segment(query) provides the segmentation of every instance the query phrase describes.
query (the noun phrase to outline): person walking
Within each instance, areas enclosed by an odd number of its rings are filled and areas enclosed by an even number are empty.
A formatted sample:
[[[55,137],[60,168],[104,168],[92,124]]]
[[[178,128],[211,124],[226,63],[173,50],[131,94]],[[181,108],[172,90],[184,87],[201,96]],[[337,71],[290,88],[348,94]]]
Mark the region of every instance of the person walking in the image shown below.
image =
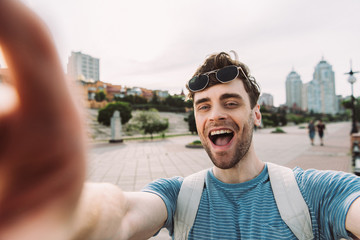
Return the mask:
[[[315,129],[315,126],[313,120],[310,120],[310,121],[307,128],[308,128],[309,137],[311,142],[311,145],[314,145]]]
[[[320,119],[316,126],[317,131],[320,139],[320,145],[323,146],[324,146],[323,138],[324,134],[324,131],[326,128],[325,124],[323,123],[321,119]]]

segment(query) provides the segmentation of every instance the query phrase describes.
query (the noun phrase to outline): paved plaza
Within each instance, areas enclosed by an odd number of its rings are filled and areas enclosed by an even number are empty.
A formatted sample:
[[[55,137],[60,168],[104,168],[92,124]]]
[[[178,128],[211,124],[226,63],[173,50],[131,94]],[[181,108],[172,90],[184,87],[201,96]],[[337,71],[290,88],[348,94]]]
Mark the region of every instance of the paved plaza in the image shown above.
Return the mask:
[[[211,167],[212,163],[203,149],[194,149],[186,148],[185,145],[200,138],[194,135],[188,135],[189,136],[176,137],[159,140],[131,140],[118,144],[92,144],[89,150],[88,177],[88,181],[99,182],[109,182],[118,185],[125,191],[138,191],[151,181],[161,177],[186,176],[203,169]],[[306,129],[295,126],[284,127],[286,134],[275,134],[271,133],[271,129],[263,129],[259,130],[254,133],[254,144],[258,157],[263,161],[276,163],[290,167],[298,166],[306,169],[310,168],[338,170],[350,172],[351,168],[350,143],[350,122],[337,123],[327,124],[324,139],[325,146],[320,146],[320,141],[317,135],[315,138],[315,146],[311,146]],[[167,232],[163,230],[157,237],[153,238],[158,240],[169,239]]]

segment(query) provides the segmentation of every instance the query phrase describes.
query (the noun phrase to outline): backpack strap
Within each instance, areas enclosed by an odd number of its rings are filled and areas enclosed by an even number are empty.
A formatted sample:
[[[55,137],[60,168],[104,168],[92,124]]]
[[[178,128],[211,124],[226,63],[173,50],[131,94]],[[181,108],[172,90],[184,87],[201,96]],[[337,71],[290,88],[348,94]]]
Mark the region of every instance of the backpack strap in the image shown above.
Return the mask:
[[[312,224],[310,215],[308,207],[301,193],[294,175],[293,171],[289,168],[281,166],[268,162],[267,164],[270,181],[275,200],[282,219],[287,225],[298,239],[303,240],[307,240],[314,239],[312,228]]]
[[[200,201],[203,190],[204,189],[205,179],[208,169],[196,173],[184,178],[178,197],[177,201],[177,205],[174,218],[174,240],[184,240],[188,238],[188,235],[194,223]]]

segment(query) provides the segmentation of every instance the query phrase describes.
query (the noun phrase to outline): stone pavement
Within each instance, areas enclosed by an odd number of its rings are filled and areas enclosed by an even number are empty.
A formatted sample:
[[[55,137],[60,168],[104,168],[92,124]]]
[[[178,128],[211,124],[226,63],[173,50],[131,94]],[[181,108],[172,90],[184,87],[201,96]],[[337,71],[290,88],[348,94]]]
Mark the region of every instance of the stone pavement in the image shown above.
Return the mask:
[[[190,149],[185,147],[185,145],[200,138],[194,135],[189,135],[180,137],[168,138],[161,140],[126,141],[120,144],[93,144],[89,150],[88,177],[88,181],[99,182],[108,182],[113,183],[119,186],[125,191],[138,191],[145,185],[151,181],[161,177],[186,176],[202,169],[211,167],[212,163],[203,149]],[[301,129],[297,126],[283,127],[287,134],[274,134],[270,133],[272,129],[261,129],[254,133],[254,144],[258,157],[263,161],[268,161],[291,167],[299,166],[305,169],[309,168],[339,170],[351,172],[350,139],[350,122],[339,123],[327,124],[324,139],[325,146],[319,146],[319,140],[317,135],[315,139],[315,146],[311,146],[307,133],[307,129]],[[167,231],[163,229],[157,237],[153,238],[158,240],[169,239]]]
[[[310,146],[310,141],[307,133],[307,129],[301,129],[296,126],[282,128],[288,133],[284,134],[269,134],[271,130],[259,130],[266,132],[256,133],[254,136],[255,147],[257,154],[260,158],[262,160],[276,163],[293,168],[293,167],[298,166],[304,169],[314,168],[321,170],[336,170],[340,171],[351,172],[350,137],[351,124],[348,122],[337,123],[327,124],[324,137],[324,146],[320,146],[320,140],[317,134],[315,137],[314,146]]]

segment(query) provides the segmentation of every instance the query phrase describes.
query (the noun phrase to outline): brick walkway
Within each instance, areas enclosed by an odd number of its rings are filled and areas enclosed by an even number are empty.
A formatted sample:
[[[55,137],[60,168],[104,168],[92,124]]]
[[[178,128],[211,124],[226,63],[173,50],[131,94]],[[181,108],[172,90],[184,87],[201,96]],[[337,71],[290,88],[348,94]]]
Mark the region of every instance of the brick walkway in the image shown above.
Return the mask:
[[[99,182],[110,182],[116,184],[126,191],[138,191],[147,183],[160,177],[185,176],[198,171],[202,169],[211,167],[212,163],[203,149],[190,149],[185,147],[185,145],[199,138],[196,136],[185,136],[183,137],[168,138],[164,140],[128,141],[121,144],[94,144],[89,152],[88,177],[88,181]],[[254,143],[257,154],[262,161],[272,162],[291,167],[299,166],[305,169],[311,168],[350,171],[351,156],[350,155],[350,123],[340,123],[328,124],[324,138],[325,146],[319,146],[319,139],[315,137],[315,146],[311,146],[307,133],[307,129],[301,129],[297,126],[283,127],[287,134],[270,134],[271,129],[262,129],[254,133]],[[159,236],[152,239],[164,240],[169,238],[166,230],[160,232]]]
[[[269,161],[284,165],[292,168],[298,166],[304,169],[313,168],[321,170],[336,170],[349,172],[352,171],[351,167],[350,144],[350,123],[335,123],[333,124],[328,124],[325,132],[324,141],[324,146],[320,146],[320,140],[316,134],[315,145],[311,146],[307,133],[307,129],[301,129],[298,127],[287,127],[283,129],[288,133],[286,134],[279,134],[279,136],[274,136],[275,134],[269,134],[269,131],[255,135],[255,146],[258,156],[264,161]],[[265,147],[266,142],[270,142],[270,146]]]
[[[324,146],[319,146],[319,138],[317,145],[311,147],[296,158],[288,164],[286,164],[290,167],[300,166],[304,169],[313,168],[321,170],[335,170],[348,172],[352,171],[351,165],[350,140],[350,124],[345,124],[340,123],[340,124],[329,125],[328,136],[325,136],[324,141]]]

